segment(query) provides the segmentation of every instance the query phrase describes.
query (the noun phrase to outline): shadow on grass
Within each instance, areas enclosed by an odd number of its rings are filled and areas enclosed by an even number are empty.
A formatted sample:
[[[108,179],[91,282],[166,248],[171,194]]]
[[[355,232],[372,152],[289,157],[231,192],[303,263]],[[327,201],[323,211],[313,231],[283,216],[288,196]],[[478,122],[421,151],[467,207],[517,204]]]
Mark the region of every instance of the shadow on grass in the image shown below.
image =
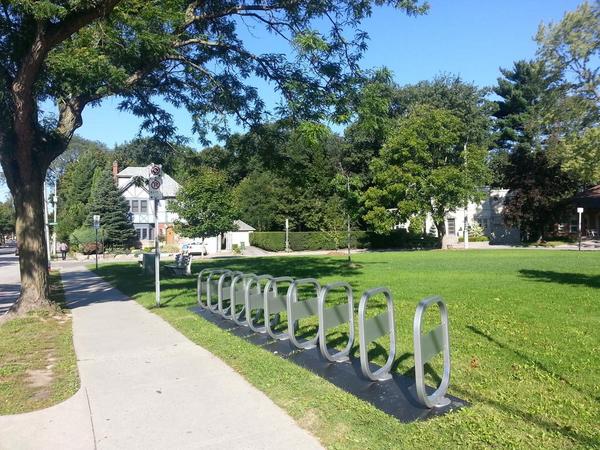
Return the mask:
[[[582,285],[594,288],[600,288],[600,275],[590,275],[579,273],[558,272],[552,271],[543,271],[537,270],[523,269],[519,271],[523,277],[534,281],[552,283],[566,284],[575,286],[578,285]]]
[[[556,380],[568,386],[574,390],[585,396],[589,396],[591,395],[574,385],[566,378],[562,375],[555,372],[550,369],[544,364],[532,358],[526,354],[503,343],[486,333],[473,326],[469,325],[466,328],[474,333],[484,338],[489,342],[504,350],[510,351],[524,361],[533,365],[540,370],[546,373]],[[596,397],[595,400],[600,401],[600,397]],[[595,397],[592,394],[591,398]]]

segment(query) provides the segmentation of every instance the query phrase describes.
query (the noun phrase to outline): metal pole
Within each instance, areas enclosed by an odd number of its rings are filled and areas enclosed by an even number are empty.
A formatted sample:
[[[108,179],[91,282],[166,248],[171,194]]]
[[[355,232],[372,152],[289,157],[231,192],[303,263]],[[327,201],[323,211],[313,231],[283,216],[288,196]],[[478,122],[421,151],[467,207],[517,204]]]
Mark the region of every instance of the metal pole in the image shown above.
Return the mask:
[[[350,179],[349,175],[346,176],[347,182],[347,198],[346,202],[347,214],[347,255],[348,263],[351,263],[351,223],[349,207],[350,195],[350,182],[349,184]]]
[[[582,224],[582,211],[578,211],[578,250],[581,251],[581,242],[582,236],[581,232]]]
[[[465,206],[464,209],[463,234],[464,248],[467,249],[469,248],[469,243],[468,224],[468,220],[467,216],[468,210],[468,206]]]
[[[285,242],[285,251],[288,252],[289,252],[289,221],[286,217],[285,226],[286,232],[285,237],[286,241]]]
[[[160,255],[158,233],[158,208],[159,200],[155,198],[154,205],[155,227],[154,231],[155,245],[155,283],[156,305],[160,308]]]
[[[48,263],[48,268],[50,271],[51,265],[51,256],[49,228],[48,219],[48,209],[47,200],[46,183],[44,182],[43,194],[44,196],[44,221],[45,233],[46,247]]]
[[[95,255],[96,271],[98,268],[98,229],[96,226],[95,231],[95,236],[96,244],[95,251]]]
[[[56,240],[57,236],[56,232],[57,222],[57,181],[55,177],[54,187],[53,204],[53,223],[52,250],[52,255],[56,257]]]

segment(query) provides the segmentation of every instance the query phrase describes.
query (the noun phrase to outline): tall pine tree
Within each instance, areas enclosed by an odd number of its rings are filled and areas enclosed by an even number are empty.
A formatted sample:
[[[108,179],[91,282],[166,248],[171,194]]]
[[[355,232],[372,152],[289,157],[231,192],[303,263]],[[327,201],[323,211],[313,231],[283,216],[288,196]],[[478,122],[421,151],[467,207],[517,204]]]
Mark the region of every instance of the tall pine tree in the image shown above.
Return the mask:
[[[133,239],[135,235],[135,231],[129,216],[129,207],[126,201],[117,189],[109,170],[102,168],[98,168],[94,176],[88,215],[87,222],[90,226],[93,221],[93,215],[100,215],[101,225],[105,244],[110,247],[117,246],[127,246]]]

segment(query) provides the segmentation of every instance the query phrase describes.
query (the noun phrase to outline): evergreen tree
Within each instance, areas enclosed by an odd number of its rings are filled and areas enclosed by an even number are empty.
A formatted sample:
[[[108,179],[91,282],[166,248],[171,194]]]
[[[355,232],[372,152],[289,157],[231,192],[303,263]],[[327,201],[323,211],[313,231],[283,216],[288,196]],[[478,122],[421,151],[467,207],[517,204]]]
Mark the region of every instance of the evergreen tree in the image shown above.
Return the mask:
[[[127,202],[119,192],[109,171],[102,168],[98,168],[94,178],[95,182],[91,197],[87,219],[87,224],[91,226],[93,221],[93,215],[100,215],[101,219],[101,228],[103,232],[105,244],[110,247],[115,246],[125,246],[131,242],[135,235],[135,231],[129,216],[129,208]]]

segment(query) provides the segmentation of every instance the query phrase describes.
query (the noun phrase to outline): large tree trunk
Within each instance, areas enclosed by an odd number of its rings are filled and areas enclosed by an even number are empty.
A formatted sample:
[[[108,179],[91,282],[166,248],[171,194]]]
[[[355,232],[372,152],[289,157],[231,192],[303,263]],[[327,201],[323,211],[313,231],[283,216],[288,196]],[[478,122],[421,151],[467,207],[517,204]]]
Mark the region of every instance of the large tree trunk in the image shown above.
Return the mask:
[[[34,309],[49,306],[48,268],[47,245],[45,237],[44,220],[45,209],[44,202],[44,175],[39,167],[32,167],[32,171],[25,181],[11,189],[14,199],[16,219],[16,234],[19,251],[19,257],[21,281],[21,289],[20,296],[16,304],[10,310],[15,313],[21,314]]]

